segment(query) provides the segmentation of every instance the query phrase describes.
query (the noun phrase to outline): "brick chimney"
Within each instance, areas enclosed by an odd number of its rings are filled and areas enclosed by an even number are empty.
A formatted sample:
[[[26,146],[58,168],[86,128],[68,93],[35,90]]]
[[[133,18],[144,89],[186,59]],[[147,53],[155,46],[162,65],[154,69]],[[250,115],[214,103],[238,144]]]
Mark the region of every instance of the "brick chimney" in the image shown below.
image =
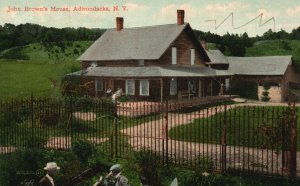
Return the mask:
[[[201,40],[200,42],[202,46],[205,50],[208,50],[207,44],[205,40]]]
[[[117,31],[121,31],[123,28],[123,24],[124,20],[123,17],[116,17],[116,29]]]
[[[183,25],[184,23],[184,14],[185,14],[184,10],[177,10],[177,24],[179,25]]]

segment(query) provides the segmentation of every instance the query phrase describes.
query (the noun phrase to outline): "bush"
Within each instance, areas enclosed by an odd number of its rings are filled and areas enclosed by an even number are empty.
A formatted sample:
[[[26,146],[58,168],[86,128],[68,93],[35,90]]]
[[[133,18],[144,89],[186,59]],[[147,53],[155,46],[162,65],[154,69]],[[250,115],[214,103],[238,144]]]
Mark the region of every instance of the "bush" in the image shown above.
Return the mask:
[[[162,184],[162,180],[158,171],[158,170],[160,166],[158,162],[160,158],[155,155],[152,151],[148,150],[141,150],[135,154],[135,159],[136,157],[139,168],[138,173],[139,171],[140,178],[142,183],[146,185],[157,186],[161,186]]]
[[[7,59],[14,59],[25,60],[29,60],[30,58],[27,54],[23,53],[22,49],[25,47],[17,47],[12,49],[11,49],[7,51],[1,56],[0,57],[0,58]]]
[[[48,126],[57,125],[59,121],[59,114],[55,113],[40,113],[40,122],[43,126],[44,125]]]
[[[119,98],[118,99],[119,102],[126,102],[130,100],[128,96],[124,95],[125,96],[122,96]]]
[[[74,142],[72,142],[72,151],[78,158],[82,163],[86,163],[89,157],[95,152],[95,148],[91,143],[86,140],[81,140],[81,139]]]
[[[44,148],[45,142],[46,144],[46,139],[40,136],[34,135],[32,136],[31,136],[25,139],[24,143],[24,147],[29,148],[34,148],[39,149]]]

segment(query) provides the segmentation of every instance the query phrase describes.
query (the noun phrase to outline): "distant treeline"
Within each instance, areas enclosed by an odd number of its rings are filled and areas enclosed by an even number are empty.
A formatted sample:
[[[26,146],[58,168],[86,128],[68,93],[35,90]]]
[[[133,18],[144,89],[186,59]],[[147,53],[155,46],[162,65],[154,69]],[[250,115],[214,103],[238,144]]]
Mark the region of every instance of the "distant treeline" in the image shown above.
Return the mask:
[[[100,29],[76,28],[61,28],[45,27],[40,25],[27,23],[25,24],[21,24],[16,26],[12,24],[8,24],[0,25],[0,51],[10,48],[18,46],[23,46],[32,43],[40,42],[44,43],[53,42],[76,41],[93,41],[100,37],[104,33],[105,29]],[[252,37],[248,37],[247,33],[241,34],[230,34],[228,33],[222,36],[213,33],[194,30],[194,32],[199,40],[204,40],[210,43],[215,43],[217,48],[222,51],[225,55],[244,56],[247,47],[251,47],[255,42],[263,40],[288,39],[293,39],[300,40],[300,27],[296,28],[298,29],[293,29],[291,33],[289,33],[283,30],[276,32],[269,30],[261,36]]]
[[[228,33],[222,36],[213,33],[194,30],[194,32],[199,40],[204,40],[207,42],[211,43],[215,43],[217,48],[222,51],[225,55],[240,56],[244,56],[246,51],[247,46],[248,47],[252,47],[255,42],[265,40],[283,40],[283,44],[285,44],[285,40],[300,40],[300,27],[296,28],[298,29],[293,29],[291,33],[289,33],[283,30],[281,30],[277,32],[273,32],[271,29],[266,32],[261,36],[252,37],[248,37],[248,33],[240,34],[230,34]],[[289,50],[288,46],[286,44],[286,49]]]
[[[0,51],[10,48],[18,46],[23,46],[32,43],[40,42],[44,43],[53,42],[76,41],[82,41],[95,40],[100,37],[105,30],[103,29],[95,29],[81,28],[83,27],[77,28],[61,28],[45,27],[40,25],[27,23],[25,24],[21,24],[16,26],[12,24],[6,23],[8,24],[0,25]]]

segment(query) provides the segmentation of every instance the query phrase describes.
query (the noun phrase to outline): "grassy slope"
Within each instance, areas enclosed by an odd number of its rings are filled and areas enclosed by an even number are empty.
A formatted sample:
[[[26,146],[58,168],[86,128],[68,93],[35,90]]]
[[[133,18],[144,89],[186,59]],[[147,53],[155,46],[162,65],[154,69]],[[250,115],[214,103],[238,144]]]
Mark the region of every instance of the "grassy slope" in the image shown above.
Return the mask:
[[[60,83],[65,74],[69,73],[71,69],[80,65],[73,62],[68,62],[52,64],[48,63],[36,63],[12,61],[6,61],[0,60],[0,67],[1,71],[0,76],[0,100],[6,99],[28,96],[32,93],[37,96],[58,96]],[[51,81],[47,78],[52,78],[57,81],[57,85],[53,88],[51,86]]]
[[[50,43],[45,45],[38,43],[33,44],[23,47],[17,47],[0,52],[0,58],[14,58],[16,52],[30,59],[29,60],[7,59],[0,59],[0,65],[1,72],[0,77],[0,100],[28,96],[32,93],[37,96],[59,96],[59,88],[62,78],[68,73],[80,69],[80,63],[75,60],[93,43],[90,41],[76,41],[74,42],[66,42],[62,44]],[[50,78],[57,81],[56,87],[52,88]]]
[[[255,43],[253,47],[247,48],[245,57],[246,56],[258,56],[283,55],[292,55],[294,59],[296,66],[299,72],[300,72],[300,41],[296,40],[285,40],[285,41],[290,49],[291,50],[286,49],[283,45],[283,44],[282,40],[273,40],[271,41],[262,41]]]

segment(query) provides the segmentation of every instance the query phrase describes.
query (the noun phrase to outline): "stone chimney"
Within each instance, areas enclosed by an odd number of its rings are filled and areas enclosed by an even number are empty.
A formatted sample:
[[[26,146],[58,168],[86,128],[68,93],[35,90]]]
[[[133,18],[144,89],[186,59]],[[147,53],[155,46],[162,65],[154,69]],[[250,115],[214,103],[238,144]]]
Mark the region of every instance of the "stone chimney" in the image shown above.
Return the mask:
[[[201,40],[201,42],[200,42],[202,46],[205,50],[208,50],[207,44],[205,40]]]
[[[124,20],[123,17],[116,17],[116,29],[117,31],[121,31],[123,28],[123,24]]]
[[[184,10],[177,10],[177,24],[179,25],[183,25],[184,23],[184,14],[185,14]]]

